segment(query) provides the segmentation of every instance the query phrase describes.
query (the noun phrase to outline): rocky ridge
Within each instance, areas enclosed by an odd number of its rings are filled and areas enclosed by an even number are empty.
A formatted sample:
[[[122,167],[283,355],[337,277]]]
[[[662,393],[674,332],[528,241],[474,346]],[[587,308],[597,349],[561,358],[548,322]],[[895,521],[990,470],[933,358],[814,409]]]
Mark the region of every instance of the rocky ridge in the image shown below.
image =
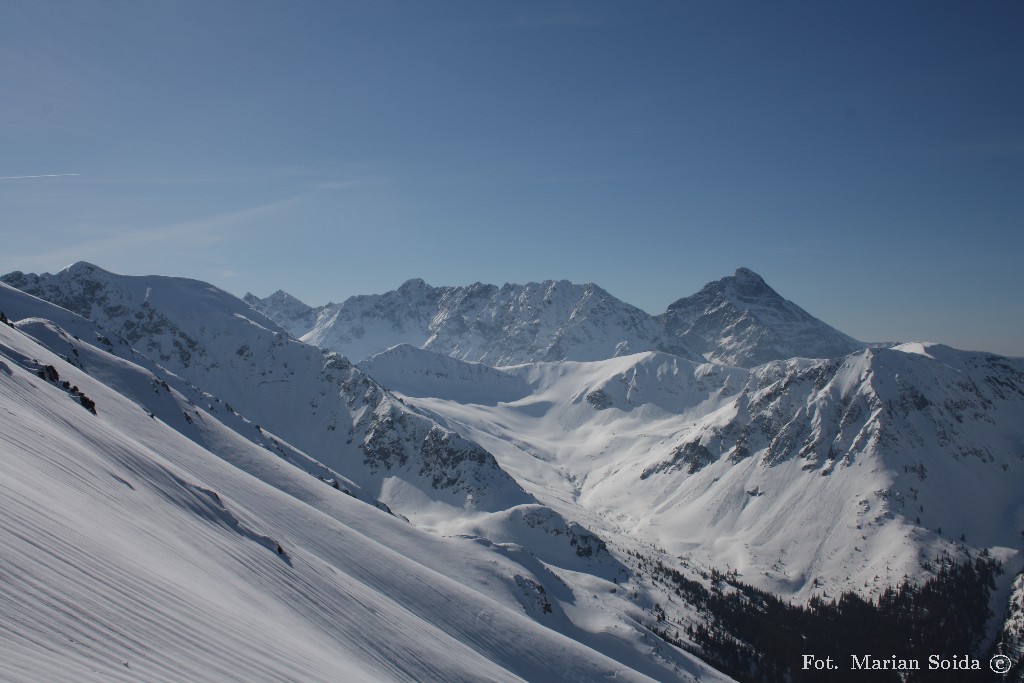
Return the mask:
[[[665,313],[655,317],[618,299],[596,285],[555,281],[499,286],[477,283],[463,287],[433,287],[416,278],[385,294],[354,296],[341,303],[311,308],[280,291],[263,300],[248,294],[245,301],[304,341],[340,353],[358,361],[398,344],[407,344],[452,357],[497,366],[561,360],[593,361],[645,351],[663,351],[691,360],[704,360],[746,367],[792,357],[830,358],[842,356],[864,345],[821,322],[772,290],[759,276],[742,267],[734,275],[709,284],[695,295],[674,302]]]

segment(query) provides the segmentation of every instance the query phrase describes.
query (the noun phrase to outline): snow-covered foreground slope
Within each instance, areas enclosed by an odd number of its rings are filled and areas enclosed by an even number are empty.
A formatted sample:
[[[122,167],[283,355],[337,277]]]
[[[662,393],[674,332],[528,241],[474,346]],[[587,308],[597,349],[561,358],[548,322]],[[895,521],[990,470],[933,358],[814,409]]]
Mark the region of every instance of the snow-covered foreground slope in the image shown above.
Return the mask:
[[[559,566],[610,577],[608,555],[580,560],[586,549],[602,543],[573,520],[536,504],[484,449],[405,405],[345,359],[298,342],[245,316],[246,308],[230,296],[201,282],[169,278],[133,278],[114,275],[81,263],[55,281],[43,280],[42,292],[101,320],[109,336],[127,335],[184,376],[204,386],[176,382],[193,404],[218,414],[218,421],[260,446],[266,446],[282,458],[356,496],[407,517],[423,527],[455,534],[480,534],[489,529],[491,539],[531,538],[545,547],[538,553]],[[132,399],[149,406],[149,391],[167,390],[164,375],[174,384],[177,378],[123,341],[108,348],[149,367],[153,373],[133,383],[122,382],[120,368],[109,368],[108,353],[79,351],[80,340],[48,330],[36,338],[95,375],[109,379]],[[22,315],[54,315],[73,327],[91,330],[91,323],[18,290],[0,286],[0,306]],[[173,418],[180,429],[191,434],[200,415],[193,409]],[[188,352],[177,343],[187,339]]]
[[[134,401],[41,345],[29,333],[60,336],[65,331],[50,322],[26,321],[24,330],[0,326],[0,679],[21,681],[82,680],[564,680],[723,679],[691,657],[655,640],[622,609],[589,598],[595,579],[580,586],[569,571],[561,577],[517,546],[469,538],[438,538],[345,494],[240,435],[173,389],[140,387],[150,371],[94,350],[83,367],[102,368],[110,381],[139,392]]]
[[[746,581],[781,595],[801,598],[850,590],[873,595],[907,576],[923,577],[923,565],[943,549],[965,544],[1017,563],[1024,526],[1024,361],[963,352],[936,345],[909,344],[891,349],[866,350],[832,361],[795,360],[771,363],[751,370],[691,362],[667,354],[647,353],[590,363],[559,362],[486,370],[507,376],[498,383],[477,368],[456,371],[453,360],[406,347],[391,350],[366,362],[395,390],[487,448],[539,501],[583,521],[605,539],[638,536],[679,555],[726,570],[738,570]],[[523,386],[530,390],[488,396],[484,387]],[[476,376],[483,385],[472,390],[464,386]],[[479,403],[452,397],[480,395]]]

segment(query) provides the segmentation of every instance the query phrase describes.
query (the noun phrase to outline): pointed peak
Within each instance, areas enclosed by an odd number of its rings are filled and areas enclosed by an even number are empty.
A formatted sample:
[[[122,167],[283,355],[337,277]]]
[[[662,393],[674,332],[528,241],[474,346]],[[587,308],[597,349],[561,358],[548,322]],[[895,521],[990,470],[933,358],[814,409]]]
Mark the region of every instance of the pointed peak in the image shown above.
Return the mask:
[[[299,302],[299,300],[294,296],[282,289],[278,289],[266,298],[267,300],[278,301]]]
[[[762,277],[750,269],[743,267],[738,267],[735,271],[733,277],[738,280],[742,280],[763,283],[765,282]]]
[[[744,298],[781,298],[775,290],[770,287],[760,275],[745,267],[738,267],[733,276],[728,276],[706,285],[705,290],[734,294]]]
[[[403,294],[413,293],[412,292],[425,290],[431,288],[422,278],[412,278],[403,283],[399,288],[398,291]]]
[[[243,299],[247,304],[264,312],[273,307],[277,308],[282,307],[307,309],[310,308],[307,304],[290,294],[281,289],[279,289],[265,298],[261,298],[247,292]]]
[[[107,272],[95,265],[85,261],[78,261],[64,268],[59,272],[65,272],[72,275],[81,274],[100,272]]]

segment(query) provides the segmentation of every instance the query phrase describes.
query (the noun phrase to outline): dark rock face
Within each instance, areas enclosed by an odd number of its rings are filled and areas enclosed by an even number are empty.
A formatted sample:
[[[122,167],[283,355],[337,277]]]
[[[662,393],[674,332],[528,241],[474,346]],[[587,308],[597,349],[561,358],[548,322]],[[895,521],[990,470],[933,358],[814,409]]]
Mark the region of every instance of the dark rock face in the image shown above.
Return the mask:
[[[597,410],[602,410],[608,408],[614,403],[611,398],[605,391],[598,389],[590,392],[586,395],[585,400]]]
[[[688,474],[692,474],[716,460],[716,456],[706,447],[697,442],[688,442],[679,446],[673,451],[672,458],[645,470],[641,475],[641,479],[646,479],[653,474],[680,469],[685,469]]]

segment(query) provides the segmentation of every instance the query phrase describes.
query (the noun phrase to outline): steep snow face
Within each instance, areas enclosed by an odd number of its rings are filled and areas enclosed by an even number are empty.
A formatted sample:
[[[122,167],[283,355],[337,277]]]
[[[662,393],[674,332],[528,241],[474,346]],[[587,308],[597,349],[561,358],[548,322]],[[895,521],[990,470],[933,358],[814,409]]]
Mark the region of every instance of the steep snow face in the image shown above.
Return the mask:
[[[276,322],[297,339],[311,329],[316,319],[316,311],[312,308],[286,292],[278,290],[266,298],[261,299],[247,292],[243,299],[249,306],[265,315]]]
[[[302,340],[359,360],[403,343],[464,360],[482,362],[495,366],[554,360],[598,360],[645,350],[662,349],[690,359],[694,356],[683,343],[665,338],[661,324],[650,315],[619,300],[593,284],[580,285],[561,280],[498,287],[479,283],[465,287],[432,287],[417,279],[408,281],[397,290],[380,295],[358,296],[317,309],[316,322]],[[255,302],[254,307],[286,325],[289,321],[272,307],[268,299]]]
[[[38,275],[15,272],[1,277],[4,283],[62,307],[117,333],[131,344],[145,343],[141,350],[159,360],[169,361],[173,358],[185,366],[201,359],[192,357],[204,343],[195,337],[216,338],[236,327],[238,321],[273,332],[284,332],[278,325],[233,296],[207,283],[184,278],[158,276],[130,277],[115,275],[88,263],[79,262],[55,274]]]
[[[17,681],[188,680],[420,681],[533,680],[727,680],[686,653],[657,642],[612,599],[598,606],[589,596],[599,583],[604,594],[612,584],[595,578],[581,585],[569,571],[558,576],[528,553],[480,539],[437,538],[344,494],[218,423],[225,415],[195,406],[176,390],[152,389],[150,372],[78,339],[77,353],[67,360],[41,345],[28,331],[54,344],[72,343],[54,322],[35,319],[16,327],[0,324],[0,604],[0,679]],[[580,547],[602,556],[600,548],[583,531],[529,505],[509,512],[571,535]],[[92,411],[60,382],[79,388],[96,402]]]
[[[800,597],[851,590],[870,594],[910,576],[923,577],[923,564],[943,548],[965,545],[1007,557],[1019,551],[1024,522],[1024,492],[1019,485],[1024,466],[1024,361],[964,352],[940,346],[915,344],[906,348],[865,350],[840,359],[776,361],[753,369],[690,362],[665,354],[649,353],[592,363],[561,362],[504,368],[496,371],[530,384],[532,392],[515,400],[474,403],[450,399],[442,386],[432,387],[412,368],[407,383],[392,380],[396,390],[422,392],[406,398],[485,446],[541,503],[582,520],[580,509],[592,514],[584,522],[607,539],[639,535],[676,554],[724,569],[738,569],[746,580],[778,594]],[[453,376],[462,384],[467,374],[449,371],[428,376],[440,386]],[[401,354],[383,354],[374,363],[401,363]],[[399,378],[403,369],[391,366],[386,374]]]
[[[430,396],[473,403],[494,405],[499,402],[510,402],[523,398],[532,392],[530,385],[520,377],[482,363],[465,362],[403,343],[360,362],[356,365],[385,387],[413,396]]]
[[[205,283],[180,278],[119,276],[82,262],[56,274],[39,276],[16,273],[5,277],[6,282],[66,308],[92,316],[108,336],[131,343],[169,370],[226,402],[235,411],[253,421],[250,429],[260,435],[265,428],[330,468],[346,474],[360,486],[407,516],[465,509],[498,510],[532,501],[482,448],[409,409],[345,359],[291,339],[286,332],[236,298]]]
[[[695,295],[675,301],[660,318],[669,337],[691,347],[710,361],[749,368],[771,361],[796,357],[813,358],[829,358],[840,357],[865,346],[815,318],[793,303],[781,297],[755,273],[745,268],[739,268],[734,275],[708,284]]]

